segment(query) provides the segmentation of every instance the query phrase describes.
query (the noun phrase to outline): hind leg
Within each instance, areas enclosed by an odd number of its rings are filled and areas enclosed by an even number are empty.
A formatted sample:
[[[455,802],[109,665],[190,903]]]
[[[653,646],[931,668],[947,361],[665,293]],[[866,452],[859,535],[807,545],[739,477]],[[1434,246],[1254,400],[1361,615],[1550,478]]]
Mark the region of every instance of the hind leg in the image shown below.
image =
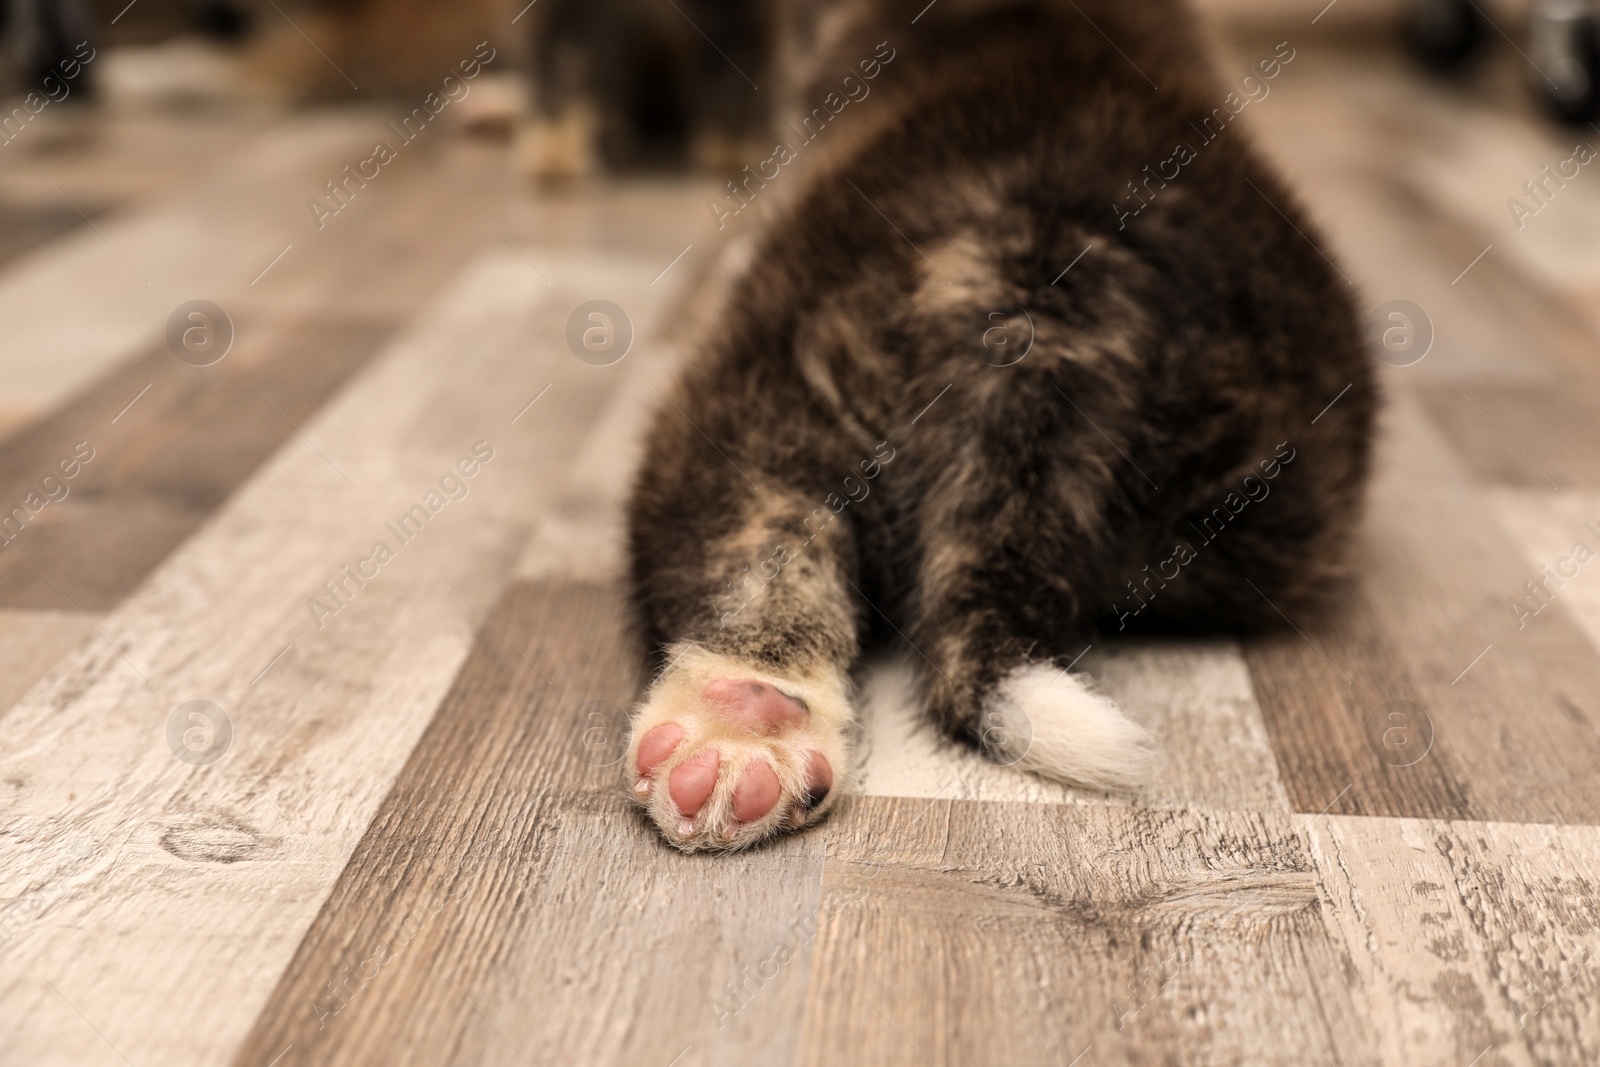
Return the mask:
[[[683,489],[641,489],[635,496],[632,542],[635,587],[643,622],[667,661],[636,713],[627,761],[634,795],[669,842],[683,849],[739,848],[822,817],[836,797],[835,783],[848,767],[847,731],[853,718],[847,672],[857,653],[857,619],[847,578],[854,568],[853,541],[845,519],[809,505],[803,493],[751,487],[736,476],[718,486],[716,495],[734,501],[723,521],[701,514],[690,524],[674,501],[691,498]],[[703,542],[700,531],[721,530]]]
[[[1332,429],[1303,434],[1298,449],[1261,426],[1236,443],[1196,448],[1210,468],[1171,450],[1184,463],[1163,469],[1139,447],[1137,421],[1079,382],[1067,414],[1024,429],[1037,443],[1025,468],[1006,458],[1030,455],[997,418],[957,434],[965,445],[938,459],[943,476],[932,490],[919,521],[920,560],[911,638],[926,659],[923,684],[926,705],[940,726],[1001,760],[1048,777],[1109,790],[1138,785],[1149,764],[1150,738],[1109,700],[1064,668],[1084,651],[1098,627],[1109,633],[1153,627],[1213,632],[1275,621],[1277,611],[1311,603],[1341,574],[1342,545],[1359,510],[1360,448]],[[1170,487],[1164,494],[1146,477],[1148,472]],[[1242,416],[1231,424],[1249,429],[1252,420]]]

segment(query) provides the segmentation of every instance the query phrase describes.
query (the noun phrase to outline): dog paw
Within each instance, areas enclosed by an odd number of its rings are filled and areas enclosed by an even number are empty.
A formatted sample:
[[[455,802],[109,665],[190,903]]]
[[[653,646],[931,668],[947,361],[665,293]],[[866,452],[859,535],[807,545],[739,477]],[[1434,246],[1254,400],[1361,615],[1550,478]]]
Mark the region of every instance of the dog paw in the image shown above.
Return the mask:
[[[591,107],[577,106],[557,116],[542,116],[524,124],[517,132],[513,152],[515,168],[538,183],[560,183],[592,177],[600,169],[596,146],[598,134],[598,120]]]
[[[798,828],[819,819],[832,805],[837,777],[848,767],[845,731],[851,713],[843,681],[814,677],[784,677],[745,662],[692,647],[672,649],[672,666],[656,681],[636,715],[627,762],[634,794],[668,841],[683,850],[743,848],[777,832]]]

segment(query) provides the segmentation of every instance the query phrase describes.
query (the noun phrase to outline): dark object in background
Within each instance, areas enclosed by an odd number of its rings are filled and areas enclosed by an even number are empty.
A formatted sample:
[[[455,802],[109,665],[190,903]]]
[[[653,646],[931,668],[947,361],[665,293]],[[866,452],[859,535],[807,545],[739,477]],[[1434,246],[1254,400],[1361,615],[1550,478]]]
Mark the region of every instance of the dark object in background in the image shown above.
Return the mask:
[[[1404,28],[1407,42],[1418,57],[1429,66],[1439,71],[1453,71],[1458,69],[1480,49],[1488,29],[1485,17],[1471,0],[1413,0],[1408,10]]]
[[[86,0],[92,20],[99,31],[96,44],[102,39],[109,45],[152,45],[190,33],[231,46],[247,40],[273,10],[264,0],[140,0],[130,5],[129,0]],[[280,0],[293,11],[300,5],[291,0]]]
[[[96,38],[88,5],[81,0],[0,0],[0,24],[3,28],[5,41],[24,91],[33,91],[44,87],[47,78],[60,79],[64,70],[77,70],[73,87],[76,92],[91,94],[94,86],[94,71],[80,63],[79,46]]]
[[[528,165],[540,177],[575,177],[598,170],[682,165],[685,160],[710,168],[731,169],[751,158],[752,143],[765,134],[775,87],[757,88],[769,80],[775,20],[770,10],[774,5],[753,0],[680,0],[674,5],[655,0],[546,0],[529,10],[536,116]]]
[[[196,31],[207,37],[228,44],[236,44],[247,38],[256,25],[252,12],[231,0],[185,0],[183,5]]]
[[[1529,59],[1537,71],[1535,86],[1550,111],[1559,119],[1574,124],[1587,123],[1600,114],[1600,16],[1588,0],[1537,0],[1532,15],[1529,39]]]
[[[1600,115],[1600,13],[1595,0],[1533,0],[1525,57],[1533,69],[1532,87],[1552,115],[1567,123],[1586,124]],[[1476,0],[1411,0],[1404,24],[1405,37],[1413,53],[1431,68],[1444,73],[1459,73],[1484,46],[1492,26]]]

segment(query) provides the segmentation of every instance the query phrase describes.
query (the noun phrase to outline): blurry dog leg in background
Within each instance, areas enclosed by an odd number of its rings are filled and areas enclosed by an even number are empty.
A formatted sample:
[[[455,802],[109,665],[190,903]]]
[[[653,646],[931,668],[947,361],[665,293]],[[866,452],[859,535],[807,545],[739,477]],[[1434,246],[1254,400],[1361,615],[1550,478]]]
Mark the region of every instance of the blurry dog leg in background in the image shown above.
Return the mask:
[[[679,169],[687,163],[719,172],[732,171],[758,155],[769,109],[758,86],[767,74],[773,49],[771,20],[759,3],[709,0],[668,5],[641,0],[545,0],[529,13],[533,101],[532,116],[519,133],[518,167],[538,181],[578,178],[599,172]]]
[[[539,111],[518,130],[516,148],[518,169],[539,181],[563,181],[590,177],[598,171],[598,116],[592,102],[576,100],[552,115]]]
[[[533,179],[544,181],[584,178],[605,170],[634,169],[650,165],[674,165],[673,135],[681,142],[683,86],[689,74],[683,34],[691,31],[668,5],[651,5],[633,0],[546,0],[530,12],[531,118],[518,135],[518,166]]]
[[[531,114],[517,131],[514,161],[518,170],[537,181],[559,181],[586,177],[598,171],[603,100],[602,78],[616,79],[621,73],[605,69],[628,58],[616,41],[628,33],[624,17],[627,5],[611,0],[549,0],[529,11]]]
[[[772,152],[767,140],[778,87],[773,83],[776,36],[769,5],[754,3],[718,3],[714,0],[693,4],[698,24],[715,47],[702,40],[696,49],[694,82],[690,88],[690,161],[696,168],[718,174],[730,174]]]

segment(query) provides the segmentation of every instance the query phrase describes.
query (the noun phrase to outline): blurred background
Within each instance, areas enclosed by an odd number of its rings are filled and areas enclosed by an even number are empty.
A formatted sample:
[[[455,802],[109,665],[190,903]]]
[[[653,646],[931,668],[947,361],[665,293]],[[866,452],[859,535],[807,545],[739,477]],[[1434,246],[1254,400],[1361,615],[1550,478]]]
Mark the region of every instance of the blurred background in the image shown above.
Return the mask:
[[[1063,1062],[1090,1043],[1093,1062],[1329,1063],[1600,1063],[1600,777],[1600,468],[1600,190],[1596,0],[1198,0],[1223,93],[1244,97],[1238,124],[1283,171],[1365,317],[1386,400],[1370,505],[1348,594],[1280,636],[1097,646],[1079,666],[1165,741],[1154,785],[1133,807],[1030,779],[935,742],[901,703],[864,699],[863,754],[842,808],[815,832],[739,857],[672,855],[624,803],[618,763],[640,677],[618,594],[620,511],[644,422],[789,179],[749,179],[769,159],[831,0],[0,0],[0,1020],[0,1063],[773,1063],[772,1048],[805,1047],[805,1062]],[[717,1005],[799,929],[807,947],[731,1022]],[[420,537],[390,529],[422,503],[431,514]],[[399,924],[417,946],[372,963]]]
[[[177,254],[192,277],[231,278],[229,256],[249,257],[231,227],[254,227],[261,264],[294,243],[294,202],[320,234],[353,195],[384,199],[366,189],[377,173],[416,166],[371,158],[378,143],[412,158],[470,157],[469,178],[506,201],[499,232],[522,226],[521,213],[593,190],[595,179],[635,176],[713,183],[763,160],[827,0],[774,0],[769,4],[521,0],[0,0],[0,266],[89,228],[160,203],[195,207],[197,190],[210,188],[218,214],[214,242]],[[1570,158],[1569,133],[1590,137],[1600,101],[1600,15],[1593,0],[1198,0],[1218,53],[1246,72],[1262,42],[1288,40],[1320,90],[1362,96],[1390,113],[1423,116],[1436,101],[1515,123],[1522,135]],[[68,333],[34,348],[0,335],[0,428],[25,419],[114,361],[119,352],[80,346]],[[195,286],[135,269],[150,292],[121,294],[111,305],[175,306]],[[1475,139],[1486,149],[1506,127],[1488,121]],[[1288,108],[1246,122],[1259,135]],[[293,183],[291,157],[310,167]],[[302,243],[293,258],[322,255]],[[117,245],[130,265],[141,259]]]

